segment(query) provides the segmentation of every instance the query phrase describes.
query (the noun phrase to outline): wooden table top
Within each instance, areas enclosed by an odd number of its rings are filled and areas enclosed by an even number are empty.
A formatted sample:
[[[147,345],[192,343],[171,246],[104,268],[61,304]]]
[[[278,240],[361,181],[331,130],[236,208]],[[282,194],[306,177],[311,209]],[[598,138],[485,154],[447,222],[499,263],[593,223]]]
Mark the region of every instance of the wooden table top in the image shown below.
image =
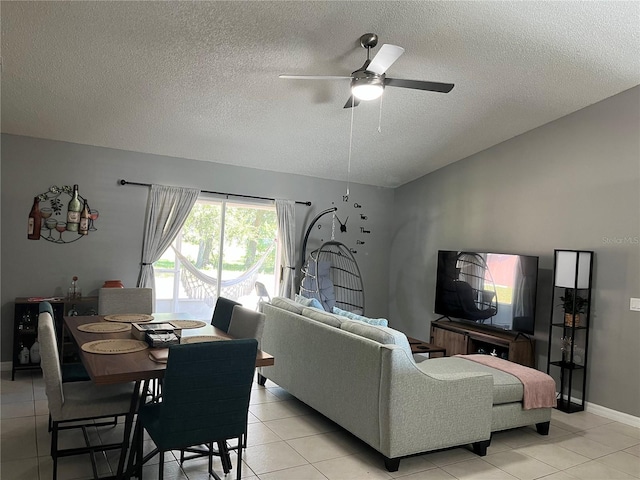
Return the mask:
[[[88,353],[79,348],[79,353],[83,363],[94,383],[99,384],[109,384],[122,383],[140,380],[146,380],[163,377],[166,364],[158,363],[149,358],[149,349],[132,353],[120,354],[96,354]],[[91,333],[78,330],[79,325],[104,321],[102,316],[64,316],[64,322],[66,327],[79,347],[88,342],[97,340],[110,339],[124,339],[133,338],[130,331],[118,333]],[[232,339],[225,332],[210,325],[195,329],[182,329],[182,336],[205,335],[212,335]],[[256,361],[256,367],[274,365],[274,357],[268,353],[258,350]],[[162,314],[155,317],[154,321],[167,321],[172,319],[170,314]]]

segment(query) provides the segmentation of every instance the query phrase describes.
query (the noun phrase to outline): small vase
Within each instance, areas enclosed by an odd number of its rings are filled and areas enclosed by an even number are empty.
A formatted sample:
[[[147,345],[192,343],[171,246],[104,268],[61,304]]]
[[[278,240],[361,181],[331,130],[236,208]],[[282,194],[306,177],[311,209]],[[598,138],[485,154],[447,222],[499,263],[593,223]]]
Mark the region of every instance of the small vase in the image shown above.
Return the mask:
[[[121,280],[108,280],[103,284],[102,288],[124,288],[124,286]]]

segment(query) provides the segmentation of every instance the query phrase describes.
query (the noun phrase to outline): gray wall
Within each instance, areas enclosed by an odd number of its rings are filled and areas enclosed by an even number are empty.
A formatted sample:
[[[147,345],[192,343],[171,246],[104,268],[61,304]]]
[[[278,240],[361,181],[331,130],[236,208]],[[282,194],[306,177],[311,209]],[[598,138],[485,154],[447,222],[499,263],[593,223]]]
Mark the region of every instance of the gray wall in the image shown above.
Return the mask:
[[[147,187],[117,185],[119,178],[138,182],[195,187],[207,190],[312,201],[313,207],[297,205],[297,230],[300,241],[309,221],[319,212],[335,205],[342,222],[349,215],[346,234],[336,229],[335,239],[355,248],[360,224],[356,214],[362,212],[368,215],[367,226],[372,231],[363,247],[358,245],[356,256],[365,282],[366,312],[374,316],[387,316],[388,306],[388,280],[381,272],[388,272],[388,254],[390,247],[390,216],[393,200],[393,190],[355,184],[351,185],[350,203],[343,203],[346,183],[204,162],[10,135],[2,135],[1,196],[2,221],[1,240],[1,361],[10,361],[12,357],[13,301],[16,297],[63,295],[73,276],[77,275],[84,294],[95,293],[106,279],[121,279],[126,286],[135,286],[139,269],[144,222],[148,193]],[[26,235],[27,218],[34,196],[45,191],[52,185],[70,185],[79,184],[80,193],[88,198],[91,207],[99,210],[100,216],[96,224],[98,231],[73,243],[59,245],[44,240],[28,241]],[[319,245],[320,239],[330,240],[331,215],[322,218],[322,229],[315,229],[309,241],[310,249]],[[364,207],[356,210],[352,207],[355,201]]]
[[[10,361],[14,297],[21,296],[63,294],[72,275],[78,275],[85,294],[97,289],[105,279],[119,278],[132,287],[137,277],[148,188],[116,185],[120,179],[313,201],[314,207],[297,206],[299,239],[314,215],[335,204],[343,221],[348,214],[348,234],[336,233],[337,239],[357,249],[367,295],[367,313],[373,316],[388,316],[393,326],[417,337],[427,339],[433,314],[437,249],[472,249],[540,255],[536,335],[538,368],[545,369],[553,248],[592,249],[596,255],[587,401],[640,417],[640,382],[636,371],[640,361],[640,314],[629,311],[629,297],[640,297],[640,129],[640,88],[635,88],[508,141],[394,190],[352,184],[350,203],[343,204],[344,183],[187,160],[8,135],[2,135],[1,322],[1,361]],[[54,185],[79,183],[82,192],[101,213],[97,232],[71,245],[26,240],[26,220],[33,196]],[[330,216],[325,216],[312,236],[311,245],[330,237]],[[357,233],[362,225],[373,232],[366,237]],[[367,222],[359,222],[359,213],[369,216]],[[355,246],[356,240],[366,240],[365,246]],[[353,209],[354,201],[364,208]]]
[[[559,248],[595,250],[595,261],[587,388],[587,401],[635,416],[640,416],[640,379],[638,373],[640,362],[640,313],[629,311],[629,297],[640,297],[640,86],[613,97],[467,158],[396,189],[390,277],[390,318],[398,322],[405,331],[421,338],[428,338],[430,322],[438,317],[433,313],[437,249],[470,250],[538,255],[540,259],[536,323],[537,361],[539,369],[545,370],[550,309],[553,250]]]

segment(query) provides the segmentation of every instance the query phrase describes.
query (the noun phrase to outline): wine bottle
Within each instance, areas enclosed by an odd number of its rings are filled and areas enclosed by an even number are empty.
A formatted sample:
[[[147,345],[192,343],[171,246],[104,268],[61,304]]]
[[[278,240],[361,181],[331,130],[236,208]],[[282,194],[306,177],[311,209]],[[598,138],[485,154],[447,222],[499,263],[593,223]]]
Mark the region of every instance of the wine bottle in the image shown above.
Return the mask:
[[[67,217],[66,230],[69,231],[77,232],[78,230],[80,219],[80,213],[82,209],[82,204],[78,197],[78,186],[77,184],[73,186],[73,194],[71,199],[68,205]]]
[[[80,218],[78,234],[81,235],[87,235],[89,226],[89,210],[87,202],[85,198],[83,208],[80,214]]]
[[[39,201],[38,197],[34,197],[34,202],[28,218],[28,239],[34,240],[38,240],[40,238],[41,226],[41,216],[39,208]]]

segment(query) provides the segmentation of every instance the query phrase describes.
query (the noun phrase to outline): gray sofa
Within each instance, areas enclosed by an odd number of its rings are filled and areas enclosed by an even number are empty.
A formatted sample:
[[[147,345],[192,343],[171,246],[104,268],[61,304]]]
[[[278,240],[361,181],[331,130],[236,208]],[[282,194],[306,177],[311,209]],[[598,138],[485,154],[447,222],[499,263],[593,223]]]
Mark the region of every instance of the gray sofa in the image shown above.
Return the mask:
[[[386,469],[396,472],[401,458],[430,451],[469,444],[478,455],[485,455],[493,431],[537,423],[539,433],[547,434],[551,409],[523,410],[521,402],[523,392],[521,383],[513,376],[462,358],[431,359],[416,363],[405,335],[390,328],[371,325],[307,307],[285,298],[274,298],[271,304],[263,304],[262,309],[266,316],[261,348],[275,357],[275,366],[261,368],[260,374],[261,384],[268,378],[305,403],[364,441],[384,456]]]

